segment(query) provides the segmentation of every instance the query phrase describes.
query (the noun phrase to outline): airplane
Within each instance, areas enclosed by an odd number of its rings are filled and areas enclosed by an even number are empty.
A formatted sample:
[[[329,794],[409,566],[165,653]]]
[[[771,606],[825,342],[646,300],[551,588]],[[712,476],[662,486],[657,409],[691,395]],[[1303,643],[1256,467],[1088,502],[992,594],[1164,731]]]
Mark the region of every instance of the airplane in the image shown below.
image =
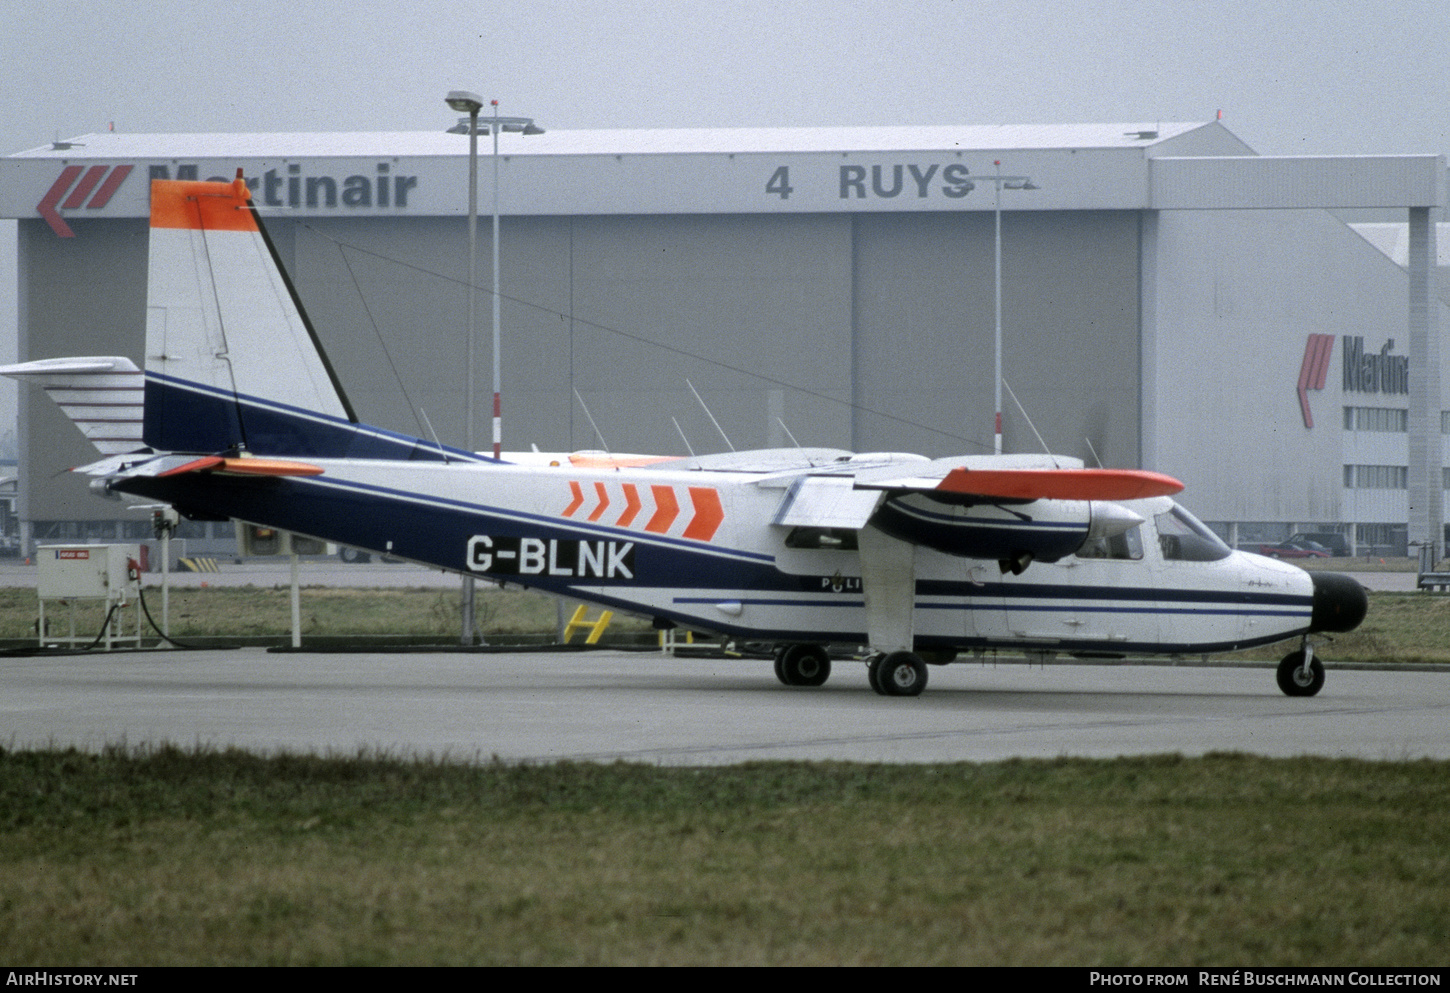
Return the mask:
[[[1300,639],[1277,667],[1277,685],[1289,696],[1313,696],[1325,682],[1319,636],[1353,630],[1366,615],[1367,594],[1355,580],[1233,550],[1173,499],[1183,484],[1160,472],[1085,467],[1081,460],[1049,455],[967,455],[950,458],[799,447],[674,458],[583,453],[490,457],[361,423],[347,397],[270,242],[240,172],[234,182],[157,180],[152,183],[145,369],[116,356],[42,360],[0,370],[42,384],[107,456],[88,467],[94,491],[168,504],[190,519],[243,521],[649,617],[662,629],[679,627],[773,647],[776,678],[786,686],[820,686],[832,673],[832,645],[866,646],[868,684],[883,696],[918,696],[928,684],[928,665],[999,650],[1036,658],[1139,658],[1205,656]]]

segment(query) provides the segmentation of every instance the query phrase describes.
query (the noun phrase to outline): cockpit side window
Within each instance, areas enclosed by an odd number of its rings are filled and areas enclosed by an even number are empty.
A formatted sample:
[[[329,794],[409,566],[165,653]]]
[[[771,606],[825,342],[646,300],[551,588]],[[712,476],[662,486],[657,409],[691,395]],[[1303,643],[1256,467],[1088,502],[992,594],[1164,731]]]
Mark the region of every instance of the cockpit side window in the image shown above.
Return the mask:
[[[1155,522],[1164,559],[1168,561],[1215,561],[1228,557],[1232,551],[1212,531],[1181,507],[1174,505],[1169,511],[1155,516]]]
[[[1135,525],[1123,533],[1106,538],[1099,538],[1087,542],[1075,553],[1078,558],[1091,559],[1139,560],[1143,558],[1143,547],[1140,526]]]

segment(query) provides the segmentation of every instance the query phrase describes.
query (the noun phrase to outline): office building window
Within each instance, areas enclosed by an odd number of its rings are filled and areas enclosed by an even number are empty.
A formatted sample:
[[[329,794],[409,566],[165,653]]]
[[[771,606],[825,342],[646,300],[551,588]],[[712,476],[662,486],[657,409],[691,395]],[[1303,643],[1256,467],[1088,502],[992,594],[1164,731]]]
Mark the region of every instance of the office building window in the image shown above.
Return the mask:
[[[1403,490],[1408,489],[1408,468],[1403,466],[1369,465],[1344,465],[1344,488],[1349,489],[1380,489]]]
[[[1395,408],[1355,407],[1344,407],[1344,428],[1349,431],[1407,433],[1408,410]],[[1442,431],[1445,423],[1442,414]]]

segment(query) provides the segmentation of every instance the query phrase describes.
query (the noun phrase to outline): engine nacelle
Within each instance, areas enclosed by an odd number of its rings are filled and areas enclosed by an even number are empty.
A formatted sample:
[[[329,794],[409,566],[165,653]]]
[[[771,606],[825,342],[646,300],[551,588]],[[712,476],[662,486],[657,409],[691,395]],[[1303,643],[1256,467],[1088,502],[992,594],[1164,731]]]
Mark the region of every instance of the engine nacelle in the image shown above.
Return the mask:
[[[1086,542],[1116,536],[1143,522],[1144,518],[1121,504],[1105,501],[1075,501],[1041,500],[1021,503],[969,504],[934,494],[914,493],[887,498],[872,518],[870,523],[891,536],[952,555],[998,560],[1018,574],[1032,561],[1056,561],[1080,549]]]

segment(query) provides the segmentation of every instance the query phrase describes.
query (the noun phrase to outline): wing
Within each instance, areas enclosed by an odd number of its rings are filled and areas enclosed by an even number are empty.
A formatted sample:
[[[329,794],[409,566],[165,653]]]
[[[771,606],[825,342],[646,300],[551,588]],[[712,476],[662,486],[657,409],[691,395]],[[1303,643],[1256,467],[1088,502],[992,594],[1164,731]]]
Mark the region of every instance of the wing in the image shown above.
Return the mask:
[[[958,556],[999,560],[1004,569],[1020,572],[1033,560],[1054,561],[1076,551],[1089,541],[1122,533],[1144,519],[1119,502],[1171,495],[1184,489],[1182,482],[1164,474],[1143,470],[1084,468],[1079,461],[1032,456],[984,456],[873,465],[857,463],[858,456],[846,463],[816,469],[792,482],[772,522],[781,526],[860,530],[869,524],[896,539]]]
[[[1148,470],[1085,468],[1079,460],[1056,457],[1010,456],[970,456],[936,460],[911,467],[909,472],[900,472],[901,467],[869,469],[858,474],[856,486],[894,491],[928,492],[984,501],[1020,500],[1117,501],[1171,495],[1181,491],[1184,484],[1170,476]]]

